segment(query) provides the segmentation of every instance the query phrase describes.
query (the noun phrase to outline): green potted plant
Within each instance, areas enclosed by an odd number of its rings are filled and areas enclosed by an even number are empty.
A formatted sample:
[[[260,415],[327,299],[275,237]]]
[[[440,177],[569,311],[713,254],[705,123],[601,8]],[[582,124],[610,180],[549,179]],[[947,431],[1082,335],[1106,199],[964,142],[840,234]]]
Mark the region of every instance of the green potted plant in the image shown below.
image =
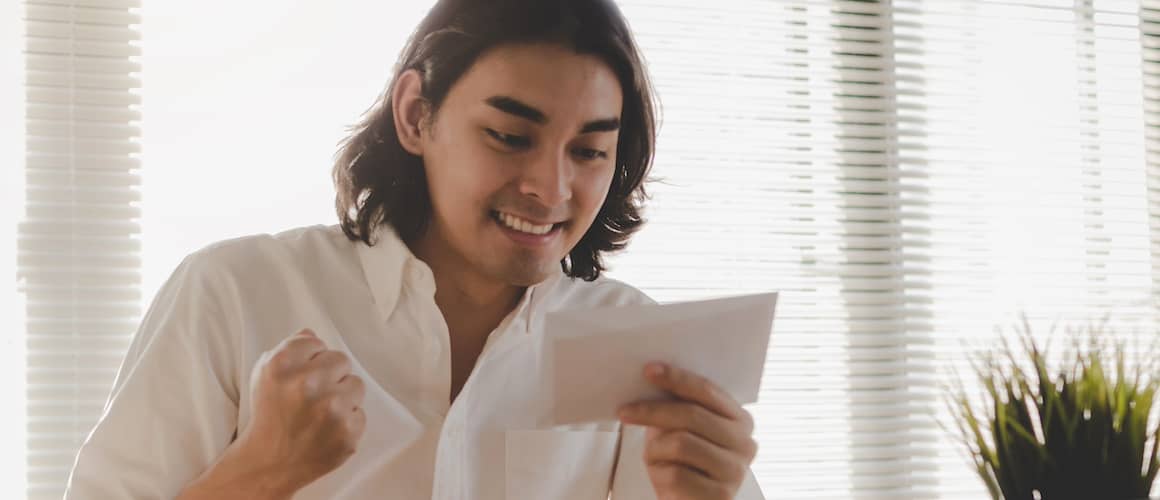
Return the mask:
[[[974,355],[971,364],[981,390],[974,400],[960,377],[946,391],[946,400],[953,424],[943,426],[958,438],[994,500],[1135,500],[1148,498],[1160,465],[1160,426],[1149,419],[1160,384],[1154,361],[1127,365],[1125,342],[1110,339],[1102,327],[1090,326],[1071,334],[1071,344],[1053,371],[1046,346],[1042,347],[1033,339],[1028,321],[1024,317],[1016,346],[1004,339],[998,350]]]

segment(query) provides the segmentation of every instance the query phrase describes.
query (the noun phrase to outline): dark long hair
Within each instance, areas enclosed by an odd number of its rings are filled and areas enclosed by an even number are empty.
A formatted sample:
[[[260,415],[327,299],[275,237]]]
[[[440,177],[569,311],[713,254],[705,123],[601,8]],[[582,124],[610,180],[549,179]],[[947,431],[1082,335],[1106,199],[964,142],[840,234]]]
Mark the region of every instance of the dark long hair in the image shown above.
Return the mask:
[[[553,42],[602,59],[615,73],[622,89],[623,103],[614,175],[607,197],[591,227],[560,264],[568,276],[594,281],[604,269],[602,253],[624,249],[631,235],[643,226],[642,208],[646,195],[644,186],[652,161],[656,133],[655,102],[644,63],[624,18],[612,0],[439,0],[422,20],[403,49],[388,86],[340,146],[332,173],[337,193],[336,209],[344,234],[372,246],[375,227],[389,222],[406,242],[419,237],[428,226],[432,210],[422,158],[405,151],[398,139],[390,100],[400,74],[413,68],[422,74],[422,95],[435,113],[451,87],[485,50],[506,43]]]

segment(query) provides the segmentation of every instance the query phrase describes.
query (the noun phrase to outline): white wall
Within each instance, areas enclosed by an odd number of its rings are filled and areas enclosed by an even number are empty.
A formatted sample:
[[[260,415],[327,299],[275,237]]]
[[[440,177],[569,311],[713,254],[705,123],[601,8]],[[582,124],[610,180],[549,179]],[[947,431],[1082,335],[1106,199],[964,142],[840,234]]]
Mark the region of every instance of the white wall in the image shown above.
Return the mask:
[[[337,141],[382,90],[405,38],[431,4],[430,0],[374,2],[340,0],[327,2],[256,0],[241,2],[212,0],[196,2],[147,1],[143,10],[143,188],[144,300],[149,302],[158,287],[186,254],[217,240],[253,233],[273,232],[303,225],[336,223],[329,169]]]

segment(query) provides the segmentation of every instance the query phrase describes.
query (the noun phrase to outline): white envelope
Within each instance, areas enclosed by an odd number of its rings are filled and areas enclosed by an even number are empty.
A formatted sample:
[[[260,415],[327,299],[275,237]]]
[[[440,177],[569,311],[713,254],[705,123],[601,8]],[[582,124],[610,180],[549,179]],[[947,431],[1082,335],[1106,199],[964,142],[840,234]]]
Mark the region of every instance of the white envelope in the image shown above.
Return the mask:
[[[771,333],[777,293],[770,293],[684,303],[604,308],[550,313],[545,317],[542,359],[549,374],[554,406],[552,415],[554,426],[616,419],[616,411],[621,405],[637,400],[663,398],[667,396],[643,378],[643,368],[650,361],[660,361],[695,372],[711,380],[742,404],[754,403],[757,399]]]

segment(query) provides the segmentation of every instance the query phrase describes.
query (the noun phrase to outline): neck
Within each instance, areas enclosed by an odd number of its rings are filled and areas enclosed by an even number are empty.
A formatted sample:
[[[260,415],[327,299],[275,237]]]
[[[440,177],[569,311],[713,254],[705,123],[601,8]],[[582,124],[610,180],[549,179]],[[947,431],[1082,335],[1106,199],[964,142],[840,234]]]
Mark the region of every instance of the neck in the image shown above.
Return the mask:
[[[459,256],[449,250],[446,244],[436,241],[430,233],[410,245],[412,252],[431,268],[436,286],[435,300],[450,328],[452,335],[485,335],[493,329],[517,306],[526,288],[491,279],[482,275]]]

